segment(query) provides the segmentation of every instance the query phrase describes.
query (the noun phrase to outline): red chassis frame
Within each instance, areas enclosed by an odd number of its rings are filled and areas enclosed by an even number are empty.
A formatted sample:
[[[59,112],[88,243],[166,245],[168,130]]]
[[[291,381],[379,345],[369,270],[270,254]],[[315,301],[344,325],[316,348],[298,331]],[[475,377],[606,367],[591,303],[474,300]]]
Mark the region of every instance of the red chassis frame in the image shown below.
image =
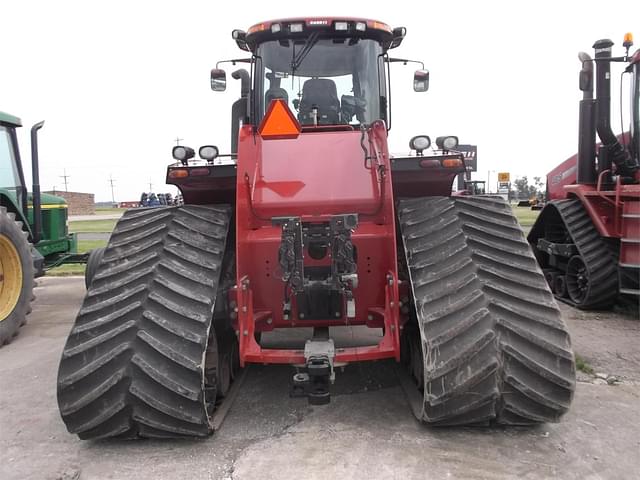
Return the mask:
[[[391,157],[388,152],[386,125],[378,120],[365,131],[349,128],[328,130],[323,127],[305,127],[297,138],[265,140],[255,132],[253,125],[244,125],[239,132],[237,163],[204,167],[173,165],[168,168],[167,183],[174,184],[181,190],[186,204],[228,203],[235,206],[236,284],[230,293],[229,304],[235,309],[234,327],[238,333],[241,365],[252,363],[275,364],[305,364],[304,350],[291,349],[264,349],[256,342],[254,334],[279,328],[347,326],[365,325],[374,328],[384,327],[384,335],[377,345],[336,349],[335,364],[391,358],[400,359],[400,332],[408,318],[401,302],[408,300],[408,284],[399,279],[394,202],[396,196],[410,197],[432,195],[450,195],[453,180],[464,168],[433,167],[433,162],[422,165],[422,157]],[[273,224],[272,217],[299,217],[304,222],[326,222],[334,215],[358,213],[358,226],[350,237],[357,250],[358,286],[353,291],[356,308],[355,318],[317,320],[299,319],[293,303],[290,319],[284,319],[282,306],[284,282],[279,278],[278,251],[282,237],[281,227]],[[314,260],[305,257],[305,265],[323,265],[331,259]]]

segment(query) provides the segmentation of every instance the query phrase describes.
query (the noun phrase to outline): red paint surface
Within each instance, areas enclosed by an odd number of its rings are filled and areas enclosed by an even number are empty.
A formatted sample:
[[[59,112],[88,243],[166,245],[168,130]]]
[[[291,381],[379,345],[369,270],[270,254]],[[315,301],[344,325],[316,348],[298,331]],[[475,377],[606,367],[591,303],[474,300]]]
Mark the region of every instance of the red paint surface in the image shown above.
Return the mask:
[[[396,245],[393,197],[385,125],[380,121],[364,136],[369,156],[376,156],[385,173],[382,177],[376,163],[370,160],[365,164],[360,131],[304,132],[294,139],[264,140],[247,126],[241,130],[238,151],[238,171],[236,191],[236,232],[238,324],[241,361],[261,363],[304,363],[302,352],[293,350],[264,350],[256,343],[253,335],[255,331],[276,328],[342,325],[386,326],[385,335],[378,346],[338,350],[336,360],[345,362],[393,357],[399,359],[399,326]],[[351,238],[358,251],[357,266],[359,285],[353,292],[356,305],[356,318],[327,319],[312,321],[298,318],[294,301],[290,320],[283,319],[282,308],[284,286],[278,261],[278,250],[281,239],[281,228],[272,225],[270,219],[275,216],[300,216],[305,221],[328,221],[333,214],[359,213],[359,224]],[[326,260],[312,262],[305,260],[306,264],[322,264]]]

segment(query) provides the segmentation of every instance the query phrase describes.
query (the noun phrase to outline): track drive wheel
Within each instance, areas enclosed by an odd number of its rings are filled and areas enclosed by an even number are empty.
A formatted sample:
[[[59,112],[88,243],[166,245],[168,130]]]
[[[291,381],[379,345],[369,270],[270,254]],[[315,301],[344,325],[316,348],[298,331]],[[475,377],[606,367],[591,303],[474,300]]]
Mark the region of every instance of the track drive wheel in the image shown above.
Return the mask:
[[[415,415],[421,420],[434,426],[487,424],[524,425],[557,421],[568,410],[575,387],[575,366],[568,333],[546,281],[509,206],[502,198],[485,196],[456,198],[432,197],[401,200],[398,206],[398,217],[408,270],[414,309],[412,319],[403,331],[401,358],[409,361],[410,378],[402,384],[412,384],[409,396]]]
[[[26,316],[31,310],[30,304],[33,298],[34,276],[34,269],[31,248],[27,238],[28,234],[22,228],[22,222],[15,220],[15,214],[7,211],[5,207],[0,207],[0,346],[11,342],[18,333],[19,328],[26,323]]]
[[[118,222],[91,282],[82,306],[63,351],[58,374],[58,403],[62,417],[69,431],[83,439],[111,437],[165,437],[206,436],[212,432],[212,414],[227,380],[220,382],[220,352],[226,349],[216,334],[212,321],[230,217],[229,209],[224,206],[189,206],[128,210]]]

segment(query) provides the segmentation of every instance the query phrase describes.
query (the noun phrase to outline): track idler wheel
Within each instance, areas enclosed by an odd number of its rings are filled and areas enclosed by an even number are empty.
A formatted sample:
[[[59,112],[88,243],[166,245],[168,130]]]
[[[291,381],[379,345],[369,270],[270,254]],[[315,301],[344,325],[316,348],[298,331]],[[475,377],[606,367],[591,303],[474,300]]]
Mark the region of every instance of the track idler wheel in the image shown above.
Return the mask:
[[[104,255],[106,248],[102,247],[91,250],[87,262],[85,272],[85,287],[89,289],[94,276],[98,269]]]
[[[554,286],[553,291],[557,296],[562,298],[567,296],[567,284],[565,275],[557,274],[554,281]]]
[[[557,271],[554,269],[544,269],[543,271],[545,279],[546,280],[549,287],[554,294],[555,292],[555,280],[557,275]]]
[[[578,305],[581,305],[587,297],[590,289],[590,283],[589,274],[583,260],[578,254],[569,259],[567,266],[566,283],[566,290],[569,298]]]

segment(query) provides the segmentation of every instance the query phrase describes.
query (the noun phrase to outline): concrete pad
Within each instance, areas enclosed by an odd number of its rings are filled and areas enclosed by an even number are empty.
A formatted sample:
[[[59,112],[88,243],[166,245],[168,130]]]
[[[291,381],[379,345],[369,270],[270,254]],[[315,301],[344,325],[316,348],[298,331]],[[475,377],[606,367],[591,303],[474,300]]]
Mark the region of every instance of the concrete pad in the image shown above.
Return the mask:
[[[314,479],[337,478],[397,479],[484,478],[578,478],[582,479],[635,478],[640,470],[640,386],[632,383],[612,386],[579,383],[572,407],[562,423],[531,428],[501,429],[430,429],[415,421],[396,378],[394,362],[355,364],[338,373],[331,405],[311,408],[304,399],[288,398],[289,367],[252,366],[237,399],[220,430],[210,439],[189,441],[82,441],[67,433],[57,410],[55,385],[59,358],[67,335],[85,291],[82,277],[41,278],[34,310],[17,340],[0,350],[0,479],[223,479]]]

